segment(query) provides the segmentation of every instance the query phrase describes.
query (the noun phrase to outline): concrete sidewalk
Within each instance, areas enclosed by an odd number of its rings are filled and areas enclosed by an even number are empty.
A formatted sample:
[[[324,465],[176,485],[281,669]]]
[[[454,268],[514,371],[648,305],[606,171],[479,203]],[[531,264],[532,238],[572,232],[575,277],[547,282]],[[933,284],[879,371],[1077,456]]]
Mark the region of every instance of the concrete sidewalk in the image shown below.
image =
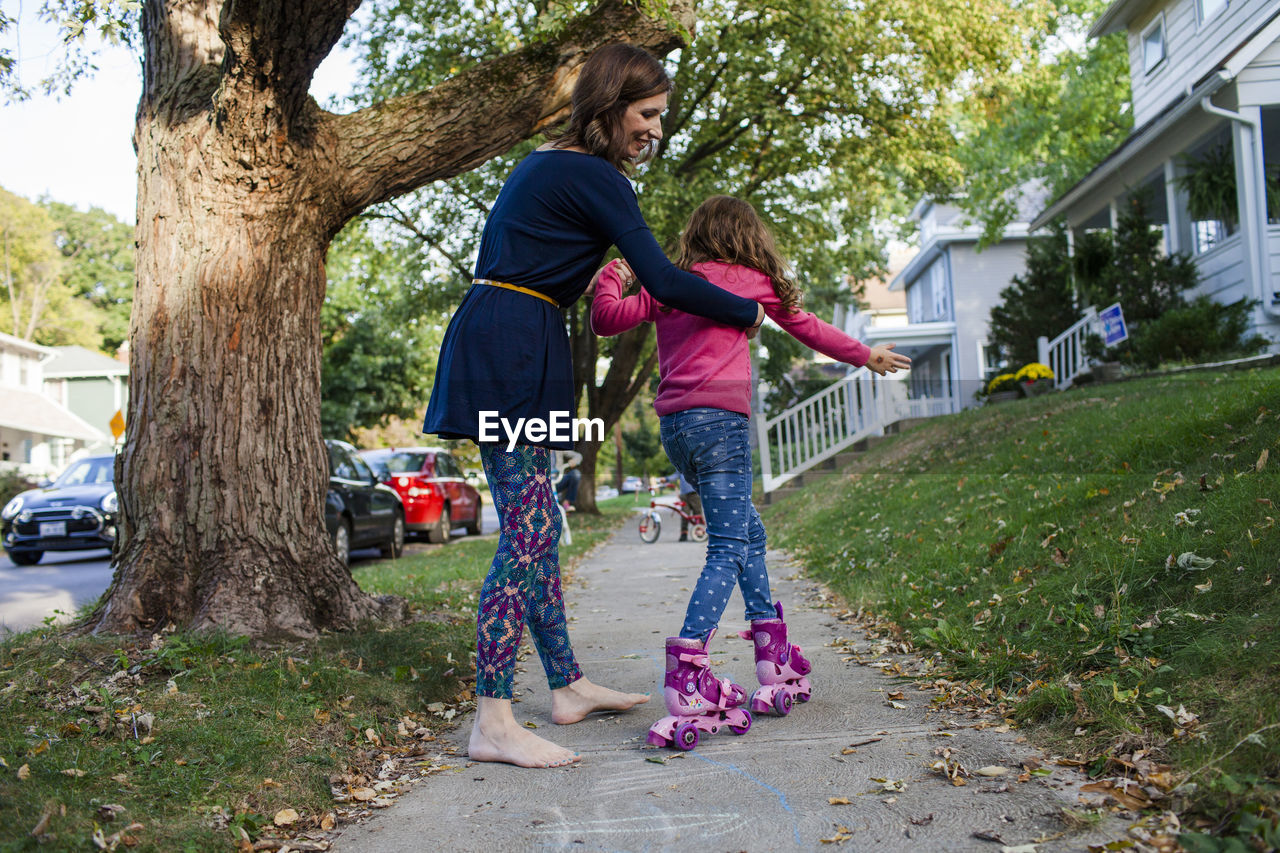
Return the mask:
[[[986,850],[1036,843],[1036,851],[1078,850],[1122,835],[1118,822],[1092,826],[1085,835],[1069,829],[1059,818],[1062,807],[1079,806],[1076,790],[1084,779],[1072,769],[1046,762],[1050,775],[1017,782],[1023,760],[1046,758],[1017,735],[959,712],[931,709],[933,696],[864,663],[885,660],[911,666],[911,658],[886,655],[851,624],[839,621],[824,591],[771,554],[770,571],[775,597],[784,603],[792,636],[812,662],[813,699],[783,718],[759,714],[747,735],[707,734],[691,753],[647,746],[647,728],[666,712],[661,701],[662,639],[678,630],[690,589],[701,569],[705,546],[675,541],[676,532],[666,529],[656,545],[644,545],[631,521],[579,566],[565,588],[574,647],[586,676],[613,689],[655,693],[650,703],[626,713],[598,715],[568,727],[551,723],[549,694],[537,655],[529,654],[517,679],[516,719],[535,723],[539,734],[581,753],[582,764],[564,769],[533,770],[464,760],[470,717],[443,739],[457,752],[439,760],[455,767],[417,783],[390,808],[342,831],[332,849],[345,852],[448,850],[757,851],[829,849],[824,840],[855,850]],[[744,625],[740,595],[734,594],[711,649],[717,671],[754,690],[753,646],[735,635]],[[1012,773],[992,779],[974,775],[960,788],[931,768],[944,747],[969,771],[990,766],[1010,767]],[[900,689],[905,698],[890,700],[886,694]]]

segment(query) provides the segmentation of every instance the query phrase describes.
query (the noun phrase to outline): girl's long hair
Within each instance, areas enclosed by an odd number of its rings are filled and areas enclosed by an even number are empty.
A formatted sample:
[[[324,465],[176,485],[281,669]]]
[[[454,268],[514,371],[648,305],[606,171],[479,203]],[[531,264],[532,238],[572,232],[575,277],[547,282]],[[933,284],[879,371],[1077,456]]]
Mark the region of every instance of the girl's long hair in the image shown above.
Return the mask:
[[[631,165],[651,159],[657,146],[652,145],[638,159],[628,156],[630,141],[623,132],[622,118],[631,102],[671,92],[674,84],[660,61],[641,48],[627,43],[617,43],[600,48],[584,63],[573,91],[571,115],[562,133],[551,140],[556,148],[576,146],[603,158],[625,173]]]
[[[775,292],[787,313],[794,314],[801,310],[802,295],[789,266],[779,253],[773,235],[750,203],[730,196],[718,195],[707,199],[694,211],[680,237],[676,266],[689,272],[695,264],[710,261],[722,261],[755,269],[769,277]]]

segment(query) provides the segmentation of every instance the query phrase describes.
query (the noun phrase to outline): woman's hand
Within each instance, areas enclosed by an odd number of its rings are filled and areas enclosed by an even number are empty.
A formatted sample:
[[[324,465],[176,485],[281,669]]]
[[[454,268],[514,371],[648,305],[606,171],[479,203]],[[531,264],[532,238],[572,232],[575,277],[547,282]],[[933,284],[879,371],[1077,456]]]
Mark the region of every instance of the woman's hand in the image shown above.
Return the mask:
[[[748,340],[753,339],[757,336],[762,325],[766,317],[765,311],[763,305],[758,305],[757,318],[754,325],[746,329],[746,336]]]
[[[898,354],[893,352],[896,345],[892,343],[877,346],[870,348],[870,354],[865,366],[870,370],[882,376],[888,373],[896,373],[900,369],[908,369],[911,363],[911,359],[904,355]]]
[[[626,261],[621,259],[614,259],[602,267],[596,272],[583,295],[585,297],[592,297],[600,277],[604,272],[613,268],[614,275],[620,280],[624,291],[636,277]]]

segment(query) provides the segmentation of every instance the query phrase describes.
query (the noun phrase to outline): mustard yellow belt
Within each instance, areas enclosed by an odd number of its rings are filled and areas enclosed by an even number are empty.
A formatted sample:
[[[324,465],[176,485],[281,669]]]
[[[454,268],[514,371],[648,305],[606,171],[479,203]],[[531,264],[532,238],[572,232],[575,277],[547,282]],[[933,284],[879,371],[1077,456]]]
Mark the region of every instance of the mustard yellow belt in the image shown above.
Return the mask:
[[[557,308],[561,306],[551,297],[531,289],[508,283],[495,281],[486,279],[476,278],[472,283],[491,286],[510,290],[526,294],[548,302]]]

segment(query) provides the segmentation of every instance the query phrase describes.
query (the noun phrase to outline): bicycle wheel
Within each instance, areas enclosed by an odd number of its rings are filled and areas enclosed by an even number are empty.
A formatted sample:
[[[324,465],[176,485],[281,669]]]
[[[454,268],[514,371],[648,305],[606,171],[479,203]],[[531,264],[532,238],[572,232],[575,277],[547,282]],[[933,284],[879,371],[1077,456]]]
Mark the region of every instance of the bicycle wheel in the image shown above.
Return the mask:
[[[690,537],[693,542],[704,542],[708,537],[706,524],[700,520],[693,523],[690,527]]]
[[[656,542],[660,533],[661,521],[659,514],[655,511],[650,511],[641,516],[639,527],[639,533],[642,541],[649,544]]]

